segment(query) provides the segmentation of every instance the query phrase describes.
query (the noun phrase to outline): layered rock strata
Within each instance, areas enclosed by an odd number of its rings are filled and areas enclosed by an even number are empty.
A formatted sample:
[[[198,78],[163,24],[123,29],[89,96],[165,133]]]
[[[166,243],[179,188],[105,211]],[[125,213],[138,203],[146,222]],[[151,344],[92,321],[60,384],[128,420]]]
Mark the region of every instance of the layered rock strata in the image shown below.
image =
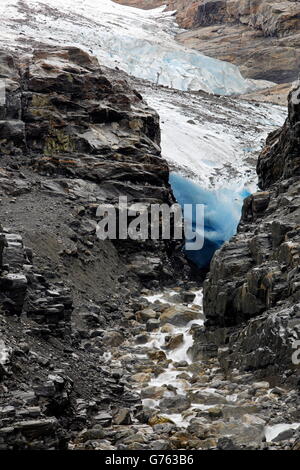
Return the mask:
[[[225,356],[229,355],[231,363],[249,369],[259,369],[265,373],[278,374],[279,370],[289,370],[294,379],[298,374],[296,364],[292,362],[293,349],[299,337],[299,265],[300,243],[299,226],[300,220],[299,197],[299,159],[300,137],[299,127],[300,109],[300,89],[298,85],[289,95],[289,115],[282,129],[274,132],[268,137],[266,146],[259,158],[257,168],[261,191],[252,195],[245,200],[237,235],[224,245],[215,255],[212,261],[210,273],[204,287],[204,308],[208,327],[228,327],[229,329],[219,330],[220,344],[227,343]],[[237,325],[243,325],[236,329],[229,328]]]

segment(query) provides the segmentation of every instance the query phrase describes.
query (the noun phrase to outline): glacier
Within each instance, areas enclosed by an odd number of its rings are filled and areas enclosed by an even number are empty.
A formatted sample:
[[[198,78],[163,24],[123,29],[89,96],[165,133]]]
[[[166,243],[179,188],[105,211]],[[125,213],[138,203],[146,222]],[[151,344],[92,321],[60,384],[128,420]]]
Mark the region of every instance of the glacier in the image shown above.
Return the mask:
[[[97,56],[100,62],[111,67],[117,67],[140,79],[150,80],[154,83],[181,90],[201,90],[211,93],[223,95],[241,94],[260,88],[264,88],[271,83],[244,79],[237,67],[229,63],[208,57],[196,51],[184,47],[176,42],[175,36],[180,30],[174,19],[173,12],[164,12],[164,7],[146,11],[120,5],[110,0],[102,0],[98,2],[91,0],[21,0],[0,0],[1,28],[0,42],[18,50],[25,47],[22,37],[26,36],[33,47],[37,44],[73,45],[81,47]]]
[[[179,92],[147,84],[139,84],[139,89],[148,102],[160,115],[161,139],[162,155],[167,161],[171,169],[180,173],[205,188],[240,187],[245,185],[251,193],[257,189],[256,161],[258,154],[263,147],[268,134],[282,125],[286,117],[286,108],[275,104],[250,102],[240,99],[228,97],[219,97],[197,92]]]
[[[187,253],[199,267],[207,267],[215,250],[235,233],[239,218],[243,197],[256,190],[255,160],[268,133],[282,125],[287,112],[283,107],[267,104],[257,104],[221,95],[237,95],[267,87],[272,83],[244,79],[236,66],[207,56],[178,44],[175,38],[176,34],[181,31],[175,21],[173,12],[165,12],[163,7],[152,10],[142,10],[117,4],[110,0],[13,0],[0,0],[1,29],[0,40],[3,46],[13,50],[30,52],[34,47],[46,45],[77,46],[96,56],[103,65],[124,70],[131,75],[133,82],[146,100],[160,115],[162,139],[161,143],[162,155],[167,161],[171,170],[170,182],[176,197],[181,204],[188,202],[205,204],[205,247],[198,253]]]
[[[211,96],[204,93],[180,92],[144,84],[139,87],[149,104],[158,111],[160,118],[162,155],[168,162],[171,172],[169,181],[176,199],[181,204],[204,205],[204,247],[198,251],[186,251],[186,256],[201,269],[207,270],[214,252],[236,233],[244,198],[257,190],[256,160],[268,134],[282,125],[286,117],[286,111],[284,107],[272,104],[250,102],[236,98]],[[196,228],[194,219],[188,224],[195,230],[203,230],[202,226]]]
[[[190,204],[194,207],[198,204],[204,205],[204,221],[200,221],[196,221],[195,216],[195,210],[193,210],[193,218],[188,223],[189,228],[203,235],[203,222],[204,222],[204,245],[202,249],[197,251],[187,250],[185,252],[188,258],[196,264],[199,268],[204,269],[208,268],[210,262],[214,252],[235,234],[240,218],[241,210],[244,198],[250,195],[249,189],[245,186],[239,187],[226,187],[215,190],[202,187],[191,180],[173,171],[170,175],[170,182],[176,199],[182,207],[186,204]]]

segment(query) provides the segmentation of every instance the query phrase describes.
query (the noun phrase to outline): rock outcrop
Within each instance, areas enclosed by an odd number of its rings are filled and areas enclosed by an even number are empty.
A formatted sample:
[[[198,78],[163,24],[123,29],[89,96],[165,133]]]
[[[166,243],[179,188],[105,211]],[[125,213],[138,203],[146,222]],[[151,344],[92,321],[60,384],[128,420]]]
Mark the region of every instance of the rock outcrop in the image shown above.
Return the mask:
[[[259,182],[262,191],[252,195],[245,200],[238,233],[217,252],[212,260],[210,273],[204,287],[204,308],[208,327],[229,327],[221,335],[233,364],[250,369],[264,369],[275,374],[281,369],[295,369],[292,359],[294,341],[299,339],[300,327],[298,310],[300,296],[299,257],[300,253],[299,162],[300,134],[299,128],[300,108],[300,89],[298,85],[289,95],[289,115],[282,129],[275,132],[268,137],[266,146],[260,156],[257,167]],[[237,325],[245,325],[233,334],[230,328]]]
[[[233,63],[239,66],[243,75],[250,78],[267,80],[279,83],[290,82],[297,79],[300,66],[300,6],[298,1],[258,0],[260,1],[222,0],[161,0],[160,4],[166,4],[170,10],[177,10],[177,20],[180,26],[189,30],[178,35],[178,40],[188,46],[196,49],[209,56]],[[151,5],[156,7],[158,2],[116,0],[120,3],[138,7],[147,8]]]
[[[142,309],[139,299],[143,284],[157,287],[173,278],[172,258],[175,246],[172,241],[99,240],[96,235],[96,210],[100,203],[117,205],[119,196],[127,196],[129,204],[134,202],[171,204],[174,200],[168,181],[169,169],[160,152],[160,132],[158,116],[129,84],[126,74],[100,66],[96,59],[76,47],[37,50],[29,55],[12,55],[6,51],[0,54],[0,84],[5,86],[5,99],[0,101],[0,191],[2,204],[0,235],[0,450],[47,449],[66,449],[69,441],[86,426],[100,426],[113,418],[118,422],[131,423],[130,415],[139,412],[140,397],[132,391],[123,372],[106,367],[108,350],[125,341],[134,309]],[[120,405],[131,411],[124,414]],[[114,330],[118,320],[118,333]]]
[[[166,162],[161,158],[159,117],[126,82],[126,74],[100,67],[97,60],[77,48],[36,50],[31,57],[13,57],[8,54],[2,54],[0,65],[1,75],[6,84],[6,104],[0,108],[2,119],[0,123],[0,152],[5,155],[27,156],[29,165],[43,177],[42,188],[49,193],[70,195],[83,206],[81,214],[89,215],[89,221],[80,216],[81,226],[78,221],[73,223],[73,229],[84,231],[92,235],[95,231],[95,213],[98,205],[102,203],[117,205],[119,196],[128,196],[128,204],[139,203],[174,203],[168,180],[169,171]],[[137,275],[147,282],[159,277],[172,279],[172,270],[168,259],[173,247],[169,242],[129,242],[119,243],[117,249],[127,257],[126,261]],[[19,180],[14,184],[22,191],[27,192],[26,182]],[[5,191],[10,191],[6,181],[3,174],[2,183]]]

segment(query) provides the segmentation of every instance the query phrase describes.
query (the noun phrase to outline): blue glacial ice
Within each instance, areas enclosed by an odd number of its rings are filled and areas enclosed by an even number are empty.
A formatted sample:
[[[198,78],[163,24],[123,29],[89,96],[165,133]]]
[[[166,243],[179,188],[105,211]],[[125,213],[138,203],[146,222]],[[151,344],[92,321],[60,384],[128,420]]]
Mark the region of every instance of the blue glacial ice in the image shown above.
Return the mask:
[[[189,179],[182,176],[177,173],[170,173],[170,183],[177,201],[183,206],[185,204],[191,204],[194,206],[198,204],[204,204],[204,245],[202,249],[198,251],[186,251],[186,256],[200,268],[207,268],[215,251],[226,241],[230,239],[236,232],[240,218],[243,201],[250,193],[246,187],[224,187],[215,190],[204,188]],[[197,230],[201,230],[201,220],[199,226],[196,226],[196,221],[193,216],[192,225],[193,231]]]
[[[186,48],[176,42],[175,36],[180,30],[175,22],[171,12],[164,12],[164,7],[146,11],[117,4],[110,0],[46,0],[47,9],[40,0],[27,0],[28,16],[24,23],[24,14],[20,8],[18,0],[1,0],[0,4],[1,26],[0,41],[7,45],[18,47],[20,35],[45,44],[55,44],[79,46],[96,55],[102,64],[113,67],[118,67],[137,77],[180,90],[203,90],[207,92],[225,95],[242,93],[266,86],[266,83],[244,79],[236,66],[204,55],[197,51]]]

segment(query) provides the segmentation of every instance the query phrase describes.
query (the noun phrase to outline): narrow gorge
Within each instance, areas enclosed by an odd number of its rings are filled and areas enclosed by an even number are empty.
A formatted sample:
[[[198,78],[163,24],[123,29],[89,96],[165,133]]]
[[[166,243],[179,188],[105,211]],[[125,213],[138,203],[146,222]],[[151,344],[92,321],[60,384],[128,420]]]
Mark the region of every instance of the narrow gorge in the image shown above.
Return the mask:
[[[299,186],[300,164],[300,84],[296,81],[299,67],[299,10],[294,2],[240,2],[237,10],[235,1],[156,1],[104,0],[3,0],[0,4],[0,159],[0,450],[169,451],[228,450],[300,450],[299,366],[300,334],[299,292],[300,214]],[[190,204],[194,211],[184,228],[198,230],[194,213],[198,204],[204,208],[203,247],[193,252],[186,249],[185,240],[171,237],[99,238],[99,206],[116,210],[118,225],[123,215],[118,201],[125,197],[132,208]],[[215,34],[230,35],[231,58],[216,42]],[[232,47],[236,30],[244,30],[239,48]],[[250,37],[254,54],[250,60],[243,48]],[[270,60],[257,70],[262,47]],[[171,217],[171,232],[176,230],[176,221]],[[163,215],[158,221],[159,234],[163,225]],[[202,39],[216,50],[203,47]]]

